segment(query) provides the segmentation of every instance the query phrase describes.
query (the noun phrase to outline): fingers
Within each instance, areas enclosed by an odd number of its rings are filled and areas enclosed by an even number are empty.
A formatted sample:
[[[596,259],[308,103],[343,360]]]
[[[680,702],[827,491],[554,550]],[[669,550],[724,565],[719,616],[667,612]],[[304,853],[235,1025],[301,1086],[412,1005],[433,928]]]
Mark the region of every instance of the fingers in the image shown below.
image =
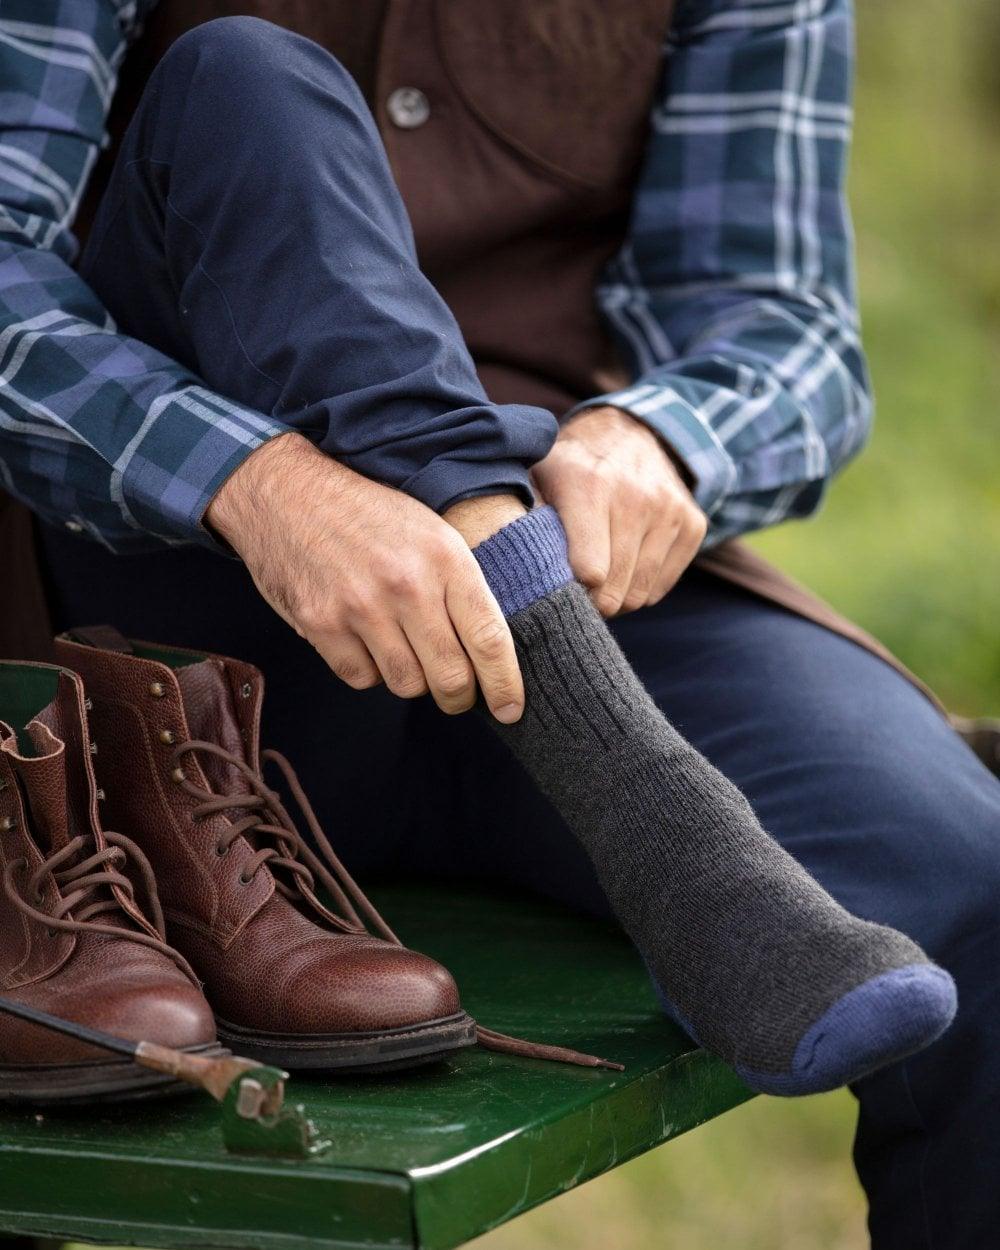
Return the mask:
[[[675,543],[679,530],[677,522],[672,518],[660,522],[649,529],[643,538],[629,585],[620,605],[621,612],[631,612],[658,600],[663,595],[652,596]]]
[[[473,668],[484,700],[495,718],[506,725],[520,719],[524,705],[524,687],[510,630],[477,567],[473,566],[465,576],[449,584],[446,604],[456,633]]]
[[[621,610],[634,578],[643,544],[646,527],[645,516],[628,509],[615,508],[611,513],[609,530],[610,538],[610,566],[607,578],[603,584],[592,591],[592,599],[604,618],[611,617]]]
[[[352,635],[345,634],[332,637],[321,637],[314,645],[333,673],[353,689],[362,690],[381,684],[382,676],[369,651],[359,639]]]
[[[382,620],[375,629],[363,636],[363,641],[386,685],[393,694],[406,699],[415,698],[427,693],[428,685],[422,666],[401,627],[396,622]]]
[[[606,618],[659,602],[673,587],[699,551],[707,529],[707,521],[700,509],[692,505],[652,516],[637,509],[631,511],[616,509],[612,514],[610,528],[611,567],[606,581],[591,592],[595,604]]]
[[[439,708],[447,714],[457,714],[472,708],[476,697],[476,675],[443,604],[433,618],[427,613],[415,612],[401,621],[403,629],[421,667],[429,690]]]
[[[707,531],[707,518],[699,509],[693,508],[687,510],[656,576],[644,603],[651,604],[659,602],[673,587],[698,553]]]
[[[562,492],[556,505],[567,537],[569,560],[575,576],[588,590],[595,592],[607,582],[611,568],[611,542],[610,509],[607,499],[599,493],[587,495],[581,490],[569,489]]]

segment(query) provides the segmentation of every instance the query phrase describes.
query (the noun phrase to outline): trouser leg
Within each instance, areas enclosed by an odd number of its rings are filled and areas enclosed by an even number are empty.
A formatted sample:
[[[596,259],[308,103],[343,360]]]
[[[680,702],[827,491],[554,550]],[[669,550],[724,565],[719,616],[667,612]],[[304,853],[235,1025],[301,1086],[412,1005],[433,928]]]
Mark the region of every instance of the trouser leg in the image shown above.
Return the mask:
[[[541,409],[489,404],[453,317],[418,267],[409,223],[372,116],[352,79],[334,58],[313,42],[256,18],[227,18],[203,24],[178,39],[154,71],[125,137],[81,264],[82,271],[122,329],[184,363],[225,396],[278,417],[358,472],[405,490],[437,510],[470,493],[514,491],[530,499],[526,468],[546,453],[555,435],[555,419]]]

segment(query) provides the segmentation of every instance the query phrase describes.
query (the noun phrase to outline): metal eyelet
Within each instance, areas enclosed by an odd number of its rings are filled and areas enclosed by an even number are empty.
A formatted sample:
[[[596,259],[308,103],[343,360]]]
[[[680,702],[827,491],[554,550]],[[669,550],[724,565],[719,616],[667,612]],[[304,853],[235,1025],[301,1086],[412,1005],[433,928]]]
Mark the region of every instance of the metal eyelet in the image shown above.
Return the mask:
[[[15,827],[15,823],[12,817],[7,816],[0,820],[0,828],[4,831],[12,831]]]
[[[184,771],[181,767],[175,767],[170,774],[173,780],[178,783],[183,783],[186,779]]]
[[[253,692],[252,684],[250,682],[246,682],[241,686],[240,691],[241,697],[245,699],[250,698]]]
[[[98,788],[96,792],[96,797],[98,801],[104,801],[106,798],[106,791],[102,788]]]
[[[96,756],[98,753],[98,746],[96,742],[92,741],[90,744],[89,748],[91,755]]]
[[[240,884],[244,886],[249,886],[253,880],[253,876],[248,877],[245,873],[241,873],[238,879]]]
[[[166,690],[164,684],[158,681],[153,681],[149,687],[149,692],[152,696],[157,698],[165,696]]]
[[[158,737],[160,742],[166,745],[173,745],[175,742],[175,736],[170,729],[162,729],[159,733]]]
[[[217,843],[215,848],[216,854],[219,858],[223,858],[228,855],[230,848],[228,847],[223,847],[221,843]]]
[[[85,710],[90,713],[93,709],[93,700],[89,697],[85,697],[84,704]]]

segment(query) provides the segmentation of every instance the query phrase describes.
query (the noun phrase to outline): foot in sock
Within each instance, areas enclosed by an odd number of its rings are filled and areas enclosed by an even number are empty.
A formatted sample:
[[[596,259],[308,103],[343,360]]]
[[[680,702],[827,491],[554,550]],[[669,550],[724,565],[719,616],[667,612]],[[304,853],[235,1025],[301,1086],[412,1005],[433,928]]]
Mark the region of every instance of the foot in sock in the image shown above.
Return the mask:
[[[662,989],[667,1010],[694,1039],[729,1062],[749,1085],[762,1092],[795,1096],[835,1088],[926,1046],[945,1030],[957,1009],[954,981],[902,933],[849,915],[760,825],[743,795],[678,733],[657,709],[569,568],[562,526],[552,508],[541,508],[508,525],[474,549],[477,559],[512,629],[525,683],[527,707],[521,721],[507,727],[487,718],[585,847],[616,913]]]

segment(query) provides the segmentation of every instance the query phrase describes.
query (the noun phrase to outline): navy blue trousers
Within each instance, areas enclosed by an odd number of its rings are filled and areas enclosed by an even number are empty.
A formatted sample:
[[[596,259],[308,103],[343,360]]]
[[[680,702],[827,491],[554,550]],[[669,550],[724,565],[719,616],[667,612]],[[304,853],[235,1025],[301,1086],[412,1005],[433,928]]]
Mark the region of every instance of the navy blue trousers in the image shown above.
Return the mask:
[[[693,569],[663,603],[612,624],[623,649],[667,716],[747,795],[765,825],[849,910],[906,931],[955,976],[960,1009],[950,1033],[925,1052],[861,1082],[856,1162],[870,1200],[872,1237],[878,1250],[978,1250],[995,1244],[1000,1226],[1000,1148],[994,1131],[1000,1090],[1000,787],[921,694],[889,666],[845,639]],[[446,382],[424,450],[414,433],[406,452],[410,472],[456,444],[443,416],[458,387],[480,403],[460,335],[414,266],[409,233],[364,104],[340,67],[311,45],[253,21],[229,19],[186,36],[160,67],[158,95],[142,105],[85,261],[85,273],[125,329],[196,365],[209,383],[237,398],[282,413],[288,376],[314,400],[305,429],[321,442],[332,427],[363,420],[370,472],[378,471],[380,447],[400,438],[402,384],[394,349],[406,350],[415,318]],[[53,609],[59,626],[106,620],[132,635],[233,654],[260,665],[268,678],[265,740],[289,754],[346,861],[357,871],[471,878],[526,889],[594,914],[607,909],[588,862],[570,834],[488,729],[474,717],[445,718],[426,700],[406,704],[379,690],[355,693],[333,679],[315,653],[266,608],[241,564],[198,548],[124,559],[68,534],[45,531],[43,545]],[[370,181],[358,191],[368,205],[388,196],[385,212],[322,211],[344,154],[343,128]],[[232,170],[242,171],[249,137],[265,125],[275,142],[252,203],[233,206]],[[452,476],[448,489],[475,490],[489,474],[490,438],[499,464],[521,433],[503,430],[507,415],[496,409],[470,479]],[[307,205],[310,227],[265,258],[256,250],[271,224]],[[366,385],[365,403],[334,391],[329,404],[314,402],[338,382],[328,357],[342,350]],[[171,166],[169,187],[195,216],[171,225],[163,169],[143,158],[142,144],[152,144]],[[352,314],[341,322],[321,295],[328,280]],[[205,108],[222,83],[237,107]],[[192,80],[192,64],[210,54],[213,73]],[[359,188],[358,164],[343,170],[343,184]],[[395,249],[405,260],[389,275],[384,261]],[[381,371],[387,371],[385,412],[380,405]],[[260,218],[248,230],[240,213]]]

